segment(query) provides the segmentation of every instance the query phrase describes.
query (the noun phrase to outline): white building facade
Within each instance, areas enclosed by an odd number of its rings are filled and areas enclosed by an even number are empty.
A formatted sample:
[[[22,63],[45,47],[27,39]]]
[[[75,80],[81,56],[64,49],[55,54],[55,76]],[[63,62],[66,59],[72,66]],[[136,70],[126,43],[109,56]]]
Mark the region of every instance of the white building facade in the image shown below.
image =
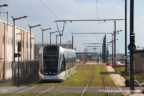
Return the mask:
[[[12,76],[12,67],[11,65],[14,60],[14,34],[13,27],[14,29],[13,25],[9,24],[8,24],[5,22],[4,21],[0,21],[0,80],[4,78],[6,79],[10,79]],[[20,55],[21,53],[20,60],[21,61],[25,61],[30,60],[30,33],[28,32],[23,29],[16,27],[15,28],[15,51],[17,54],[17,46],[19,41],[21,44],[21,50]],[[32,39],[32,61],[34,58],[34,39]],[[18,59],[16,56],[15,60],[17,61]],[[33,34],[32,33],[32,38],[34,38]]]

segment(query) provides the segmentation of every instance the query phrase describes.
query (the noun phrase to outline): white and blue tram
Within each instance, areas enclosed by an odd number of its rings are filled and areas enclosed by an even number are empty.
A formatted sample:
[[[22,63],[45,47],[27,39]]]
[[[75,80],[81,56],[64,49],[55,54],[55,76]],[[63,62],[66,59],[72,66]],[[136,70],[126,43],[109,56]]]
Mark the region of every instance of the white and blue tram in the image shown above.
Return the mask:
[[[61,81],[65,80],[71,76],[71,75],[75,73],[76,69],[76,64],[75,66],[76,58],[75,50],[71,49],[67,49],[60,46],[52,45],[50,46],[45,46],[40,48],[39,53],[39,62],[40,66],[39,71],[39,76],[41,80],[56,81]]]

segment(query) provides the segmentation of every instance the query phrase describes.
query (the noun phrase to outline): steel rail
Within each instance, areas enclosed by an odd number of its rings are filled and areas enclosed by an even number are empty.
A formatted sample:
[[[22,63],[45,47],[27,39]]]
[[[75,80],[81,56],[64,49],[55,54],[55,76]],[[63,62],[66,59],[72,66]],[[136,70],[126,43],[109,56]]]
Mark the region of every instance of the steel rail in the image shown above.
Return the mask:
[[[92,70],[89,77],[88,81],[85,87],[82,92],[81,96],[85,96],[83,95],[85,94],[87,89],[89,85],[94,71],[95,67],[92,67],[91,70]]]
[[[101,65],[101,71],[103,82],[104,85],[107,91],[107,96],[110,96],[109,90],[108,90],[105,77],[103,73],[103,68],[102,70],[103,65]]]
[[[108,90],[105,78],[103,74],[102,73],[103,82],[107,90],[107,96],[110,96],[110,94]],[[118,86],[117,86],[120,92],[125,96],[127,96],[122,89],[123,88],[121,88]],[[102,65],[101,67],[101,74],[102,72]]]

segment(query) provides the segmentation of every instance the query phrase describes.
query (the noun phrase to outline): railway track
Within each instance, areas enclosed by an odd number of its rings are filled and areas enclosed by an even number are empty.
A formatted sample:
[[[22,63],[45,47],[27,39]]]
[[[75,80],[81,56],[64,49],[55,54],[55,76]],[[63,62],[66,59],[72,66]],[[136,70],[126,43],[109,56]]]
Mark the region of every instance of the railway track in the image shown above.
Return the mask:
[[[90,73],[88,81],[85,87],[82,92],[81,96],[84,96],[90,83],[92,76],[94,72],[95,67],[92,67],[91,69],[91,73]]]
[[[101,65],[101,71],[103,82],[104,85],[107,91],[107,96],[110,96],[110,93],[108,88],[107,85],[105,77],[103,73],[103,67],[102,69],[103,65]]]
[[[92,67],[91,72],[89,76],[88,82],[87,83],[85,87],[82,92],[81,96],[84,96],[87,90],[91,80],[92,76],[94,72],[95,67]],[[103,83],[107,91],[107,96],[110,96],[110,93],[108,89],[105,77],[103,73],[103,67],[102,69],[103,65],[102,64],[100,68],[101,68],[102,77]]]
[[[92,67],[91,69],[91,73],[90,73],[88,81],[85,87],[82,92],[81,96],[84,96],[87,90],[91,80],[92,76],[94,72],[95,67]],[[102,74],[103,86],[104,84],[106,91],[107,89],[107,96],[110,96],[110,93],[108,88],[107,85],[105,77],[103,73],[103,66],[102,64],[100,68],[102,69],[100,69]]]

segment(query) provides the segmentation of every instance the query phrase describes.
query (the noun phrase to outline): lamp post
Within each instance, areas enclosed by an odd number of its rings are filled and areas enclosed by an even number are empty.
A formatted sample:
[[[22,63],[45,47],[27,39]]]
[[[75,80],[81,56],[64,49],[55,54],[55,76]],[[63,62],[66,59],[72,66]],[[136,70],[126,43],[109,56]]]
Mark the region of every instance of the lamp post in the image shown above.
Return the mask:
[[[14,55],[13,53],[14,57],[14,60],[13,60],[15,63],[15,56],[16,58],[15,49],[15,44],[16,46],[15,42],[16,44],[15,34],[16,36],[15,32],[16,34],[15,29],[15,21],[20,19],[27,18],[27,16],[23,16],[21,17],[15,18],[12,16],[11,16],[13,20],[13,32],[14,40],[13,44],[14,42],[13,47],[14,45],[13,51]],[[19,88],[19,62],[18,64],[18,85],[17,85]],[[19,61],[19,57],[18,60]],[[19,46],[18,45],[18,47],[19,47]]]
[[[109,45],[113,44],[112,43],[112,40],[111,42],[107,42],[107,63],[108,65],[109,57]]]
[[[4,4],[0,5],[0,7],[7,7],[9,5],[7,4]]]
[[[74,49],[74,36],[72,34],[72,49]]]
[[[18,56],[18,80],[17,85],[19,88],[20,83],[19,85],[20,82],[19,81],[19,66],[20,62],[19,64],[20,58],[20,56]],[[17,47],[18,55],[20,55],[21,49],[21,41],[22,43],[21,39],[18,43],[18,49]],[[17,33],[16,36],[19,35],[21,35],[21,33]]]
[[[112,44],[112,65],[114,68],[114,54],[116,54],[113,49],[117,50],[114,48],[114,45],[116,45],[116,37],[115,38],[114,40],[114,36],[117,36],[115,35],[117,34],[121,31],[123,30],[117,30],[119,31],[115,31],[111,34],[112,36],[112,42],[111,40]],[[115,43],[114,44],[114,42],[115,42]]]
[[[112,65],[114,68],[114,61],[113,63],[114,57],[113,52],[114,54],[113,49],[113,45],[114,47],[113,40],[113,35],[115,34],[112,34],[112,42],[111,40],[112,44]]]
[[[1,14],[1,7],[8,7],[8,4],[3,4],[1,5],[0,6],[0,16]]]
[[[31,29],[37,27],[42,26],[39,24],[35,25],[32,25],[34,26],[28,25],[30,29],[30,62],[31,60],[31,46],[32,48],[31,40],[32,36],[31,38]]]
[[[14,37],[13,48],[14,46],[13,50],[14,56],[14,60],[12,61],[15,61],[15,46],[16,45],[15,42],[16,44],[15,40],[16,42],[15,36],[15,32],[16,34],[15,29],[15,21],[18,20],[23,19],[28,17],[26,16],[21,16],[23,17],[14,18],[12,15],[11,17],[13,21],[13,35]]]
[[[114,34],[113,32],[114,36],[114,68],[116,65],[116,34],[117,34],[121,31],[123,30],[120,30],[116,31],[116,21],[114,21]]]
[[[50,46],[51,44],[51,35],[59,31],[54,31],[49,33],[50,35]]]
[[[30,29],[30,76],[32,76],[31,67],[31,51],[32,45],[31,42],[32,44],[31,39],[32,39],[31,34],[31,29],[42,25],[38,24],[33,26],[29,25],[28,25]]]
[[[49,28],[45,29],[41,28],[42,32],[42,47],[44,44],[44,31],[51,30],[51,28]]]

